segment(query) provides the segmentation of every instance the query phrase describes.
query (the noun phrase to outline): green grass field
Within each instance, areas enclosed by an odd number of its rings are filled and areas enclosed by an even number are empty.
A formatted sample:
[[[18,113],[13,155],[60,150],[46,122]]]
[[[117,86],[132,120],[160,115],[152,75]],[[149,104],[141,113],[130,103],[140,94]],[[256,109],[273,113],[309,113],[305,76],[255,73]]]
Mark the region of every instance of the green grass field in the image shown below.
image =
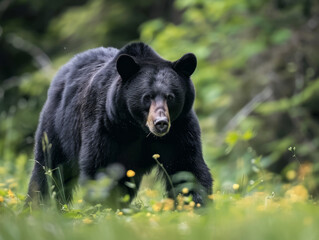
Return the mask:
[[[76,195],[72,206],[61,206],[62,211],[56,209],[55,205],[46,206],[39,210],[23,210],[26,180],[18,182],[19,177],[13,178],[6,175],[4,168],[0,168],[2,182],[0,186],[0,240],[23,239],[27,240],[76,239],[172,239],[261,239],[300,239],[304,240],[319,239],[319,208],[317,202],[309,199],[308,191],[302,184],[282,185],[282,193],[278,196],[270,190],[276,186],[270,184],[262,191],[243,192],[238,184],[233,185],[232,193],[225,193],[218,191],[209,197],[214,200],[209,203],[207,207],[197,206],[192,202],[182,201],[175,210],[172,200],[163,198],[159,186],[155,183],[155,189],[151,189],[145,184],[130,208],[113,210],[97,205],[90,205],[82,200],[83,192],[80,188]]]

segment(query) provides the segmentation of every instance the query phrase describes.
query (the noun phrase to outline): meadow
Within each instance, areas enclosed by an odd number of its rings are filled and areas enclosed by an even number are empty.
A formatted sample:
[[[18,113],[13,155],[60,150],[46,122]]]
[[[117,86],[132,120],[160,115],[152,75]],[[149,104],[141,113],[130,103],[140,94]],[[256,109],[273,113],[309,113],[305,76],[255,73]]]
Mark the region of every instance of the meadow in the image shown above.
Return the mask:
[[[111,209],[99,204],[90,204],[83,200],[86,189],[79,187],[72,205],[49,203],[37,209],[30,207],[25,207],[25,198],[28,179],[24,171],[19,171],[19,165],[13,167],[13,176],[7,171],[8,167],[1,165],[0,170],[0,239],[6,240],[25,239],[60,239],[177,239],[294,239],[319,239],[319,211],[318,202],[311,197],[301,180],[292,184],[284,184],[280,187],[274,183],[274,178],[270,176],[258,184],[250,182],[245,186],[235,183],[230,185],[222,191],[218,190],[208,197],[209,201],[205,207],[195,204],[187,194],[188,188],[183,188],[175,206],[173,200],[165,197],[161,184],[155,180],[153,174],[145,177],[138,195],[133,201],[130,207],[121,209]],[[95,188],[97,194],[103,190],[103,184],[94,184],[100,187]],[[19,164],[26,164],[21,159]],[[135,174],[130,173],[133,179]],[[22,170],[26,166],[20,166]]]

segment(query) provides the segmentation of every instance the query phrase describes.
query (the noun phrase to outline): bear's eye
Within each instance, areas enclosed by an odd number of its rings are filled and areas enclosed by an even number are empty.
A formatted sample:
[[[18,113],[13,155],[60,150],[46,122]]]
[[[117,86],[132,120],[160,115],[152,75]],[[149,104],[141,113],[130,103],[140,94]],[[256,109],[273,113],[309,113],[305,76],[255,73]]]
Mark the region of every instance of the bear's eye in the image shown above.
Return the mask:
[[[167,94],[167,100],[169,101],[173,101],[175,97],[173,94],[169,94],[168,96]]]
[[[150,104],[152,97],[150,94],[145,94],[143,97],[143,103],[147,105],[148,104]]]

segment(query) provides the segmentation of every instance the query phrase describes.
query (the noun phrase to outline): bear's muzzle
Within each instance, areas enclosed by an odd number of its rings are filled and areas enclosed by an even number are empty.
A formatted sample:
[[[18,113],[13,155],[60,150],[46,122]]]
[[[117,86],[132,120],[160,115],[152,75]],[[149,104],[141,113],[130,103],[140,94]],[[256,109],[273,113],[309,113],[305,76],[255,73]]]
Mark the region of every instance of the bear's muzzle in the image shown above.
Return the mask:
[[[155,98],[157,99],[152,100],[147,119],[146,126],[149,128],[150,132],[157,136],[161,137],[165,135],[169,132],[170,126],[170,121],[168,107],[166,102],[167,101],[159,98]]]

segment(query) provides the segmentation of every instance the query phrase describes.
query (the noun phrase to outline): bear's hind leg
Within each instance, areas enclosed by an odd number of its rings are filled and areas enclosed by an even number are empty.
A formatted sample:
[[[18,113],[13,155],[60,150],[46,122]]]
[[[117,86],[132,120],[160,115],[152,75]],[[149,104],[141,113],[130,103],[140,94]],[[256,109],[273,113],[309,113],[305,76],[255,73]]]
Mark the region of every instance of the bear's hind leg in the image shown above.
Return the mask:
[[[37,163],[35,163],[35,164],[29,184],[28,188],[28,192],[26,200],[26,205],[32,204],[32,206],[38,206],[47,198],[48,192],[48,186],[47,181],[43,167]]]
[[[48,135],[41,138],[37,136],[37,141],[35,149],[35,163],[29,185],[28,194],[26,202],[29,206],[30,202],[35,207],[46,202],[51,199],[56,200],[58,205],[63,205],[69,203],[72,199],[72,193],[77,181],[78,167],[75,161],[68,161],[64,153],[57,140],[53,141],[49,139]],[[44,146],[43,142],[47,142],[45,146]],[[44,141],[46,137],[48,139]]]

